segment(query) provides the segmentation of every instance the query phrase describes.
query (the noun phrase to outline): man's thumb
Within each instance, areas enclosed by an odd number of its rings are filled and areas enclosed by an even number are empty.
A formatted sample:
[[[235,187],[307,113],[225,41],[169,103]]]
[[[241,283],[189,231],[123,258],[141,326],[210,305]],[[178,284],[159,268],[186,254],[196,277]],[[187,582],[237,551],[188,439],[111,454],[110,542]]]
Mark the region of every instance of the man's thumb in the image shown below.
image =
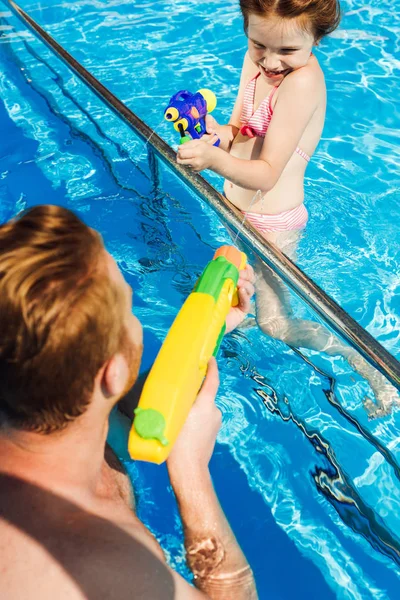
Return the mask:
[[[209,396],[213,402],[217,393],[219,385],[219,376],[217,362],[213,356],[208,363],[207,373],[200,391],[198,396]]]

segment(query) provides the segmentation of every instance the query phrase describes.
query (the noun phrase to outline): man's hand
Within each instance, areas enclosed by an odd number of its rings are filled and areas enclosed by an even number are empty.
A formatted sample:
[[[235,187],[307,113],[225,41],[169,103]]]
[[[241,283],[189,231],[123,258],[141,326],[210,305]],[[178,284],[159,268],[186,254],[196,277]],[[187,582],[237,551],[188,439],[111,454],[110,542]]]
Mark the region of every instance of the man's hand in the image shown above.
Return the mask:
[[[177,502],[183,526],[187,562],[194,576],[194,584],[205,593],[207,598],[217,600],[257,600],[257,594],[252,571],[226,519],[214,490],[208,466],[221,423],[221,414],[214,403],[219,383],[216,361],[213,357],[208,364],[207,376],[167,462],[170,480]]]
[[[248,263],[244,270],[240,271],[240,274],[238,282],[238,294],[239,304],[231,309],[226,319],[226,333],[230,332],[238,326],[246,317],[250,309],[251,299],[254,294],[255,290],[254,286],[255,276],[253,268]]]
[[[214,134],[210,135],[204,136],[201,139],[189,141],[179,146],[177,156],[177,163],[191,167],[194,171],[198,172],[211,167],[213,163],[213,158],[216,152],[220,150],[212,145],[218,140],[218,136]]]
[[[215,403],[215,399],[219,384],[219,378],[216,360],[212,357],[208,364],[207,374],[200,391],[167,461],[168,469],[171,475],[184,481],[191,474],[208,472],[208,464],[213,452],[217,435],[221,425],[221,413]]]

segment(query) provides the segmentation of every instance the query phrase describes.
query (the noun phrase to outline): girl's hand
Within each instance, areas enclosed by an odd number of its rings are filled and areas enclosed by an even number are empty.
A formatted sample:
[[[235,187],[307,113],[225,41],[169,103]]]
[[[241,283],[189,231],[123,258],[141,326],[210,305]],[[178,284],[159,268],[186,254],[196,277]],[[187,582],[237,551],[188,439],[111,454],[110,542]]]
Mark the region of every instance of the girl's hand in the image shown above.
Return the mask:
[[[215,119],[215,118],[208,114],[207,114],[205,118],[206,134],[205,134],[201,137],[201,141],[206,142],[210,141],[212,138],[215,142],[215,137],[213,136],[218,135],[216,136],[220,137],[220,135],[219,131],[221,126],[218,123]]]
[[[213,162],[213,157],[218,149],[213,146],[218,136],[212,134],[207,141],[203,141],[203,139],[197,140],[192,140],[183,144],[178,148],[177,159],[177,163],[191,167],[194,171],[198,172],[211,167]]]
[[[207,134],[214,134],[218,135],[218,133],[220,126],[213,116],[207,114],[205,118],[205,123]]]

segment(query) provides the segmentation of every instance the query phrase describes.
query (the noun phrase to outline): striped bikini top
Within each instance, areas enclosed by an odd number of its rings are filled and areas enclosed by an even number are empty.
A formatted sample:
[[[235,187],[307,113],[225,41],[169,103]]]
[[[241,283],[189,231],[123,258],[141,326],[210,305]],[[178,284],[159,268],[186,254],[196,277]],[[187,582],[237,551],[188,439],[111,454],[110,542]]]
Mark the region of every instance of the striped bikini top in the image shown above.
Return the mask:
[[[269,125],[273,114],[272,105],[271,106],[272,99],[278,88],[274,86],[266,98],[260,104],[256,111],[254,111],[254,103],[256,87],[256,81],[260,74],[258,73],[250,80],[245,89],[244,96],[243,106],[240,120],[243,124],[240,131],[243,135],[252,138],[256,136],[261,137],[265,137]],[[297,146],[296,152],[309,163],[311,157]]]

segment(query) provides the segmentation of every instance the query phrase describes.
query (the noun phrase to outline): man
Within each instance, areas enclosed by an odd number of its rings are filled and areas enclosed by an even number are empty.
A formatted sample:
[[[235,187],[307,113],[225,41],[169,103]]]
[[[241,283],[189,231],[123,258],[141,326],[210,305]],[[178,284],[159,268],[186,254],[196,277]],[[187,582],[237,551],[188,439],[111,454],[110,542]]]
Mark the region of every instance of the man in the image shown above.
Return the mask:
[[[134,514],[133,494],[125,473],[106,445],[109,413],[132,386],[137,377],[142,351],[142,328],[132,311],[132,292],[97,234],[66,209],[54,206],[38,206],[0,227],[0,594],[1,600],[66,600],[128,598],[155,600],[240,599],[257,598],[252,573],[221,510],[207,469],[221,420],[214,401],[219,382],[215,361],[210,362],[207,377],[167,464],[183,523],[188,561],[195,578],[196,590],[166,565],[160,546]],[[252,270],[243,271],[239,287],[240,306],[229,314],[228,329],[244,318],[253,291]]]

